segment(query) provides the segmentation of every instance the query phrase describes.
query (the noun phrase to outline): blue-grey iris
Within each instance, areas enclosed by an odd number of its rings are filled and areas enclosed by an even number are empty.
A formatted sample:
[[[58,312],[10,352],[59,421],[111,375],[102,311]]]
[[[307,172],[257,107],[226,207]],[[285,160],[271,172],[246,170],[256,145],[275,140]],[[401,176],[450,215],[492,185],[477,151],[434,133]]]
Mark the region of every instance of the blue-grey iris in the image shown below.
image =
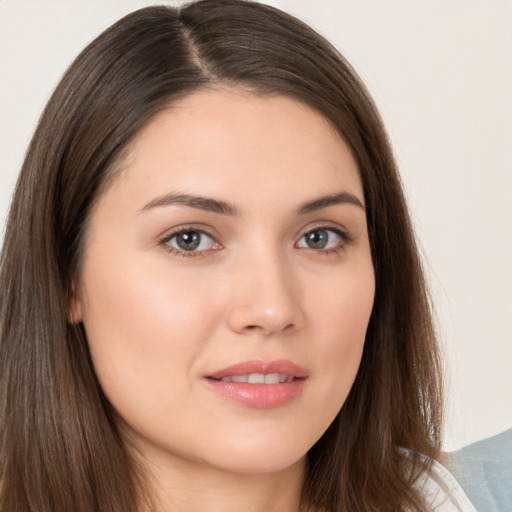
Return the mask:
[[[194,231],[179,233],[176,237],[176,242],[179,248],[185,251],[191,251],[197,249],[201,242],[201,233]]]
[[[316,230],[308,233],[304,235],[305,237],[306,243],[310,248],[315,249],[320,249],[325,248],[328,242],[329,238],[328,232],[324,230]]]

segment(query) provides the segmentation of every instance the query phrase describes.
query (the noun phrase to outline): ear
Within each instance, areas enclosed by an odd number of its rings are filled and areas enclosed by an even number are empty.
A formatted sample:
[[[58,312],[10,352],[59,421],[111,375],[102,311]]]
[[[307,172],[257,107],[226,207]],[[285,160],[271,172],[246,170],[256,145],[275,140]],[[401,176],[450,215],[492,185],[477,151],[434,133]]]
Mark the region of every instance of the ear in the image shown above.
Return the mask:
[[[82,301],[78,292],[78,287],[73,284],[71,289],[68,312],[68,322],[71,324],[78,324],[82,322],[83,318],[83,314]]]

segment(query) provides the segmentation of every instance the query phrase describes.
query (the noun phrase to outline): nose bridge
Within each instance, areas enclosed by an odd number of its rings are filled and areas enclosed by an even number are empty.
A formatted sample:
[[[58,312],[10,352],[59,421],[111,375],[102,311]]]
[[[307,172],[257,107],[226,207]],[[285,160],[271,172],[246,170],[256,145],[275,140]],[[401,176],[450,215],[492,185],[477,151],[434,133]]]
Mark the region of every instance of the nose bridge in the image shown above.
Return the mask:
[[[282,252],[277,247],[269,245],[264,246],[260,244],[256,250],[251,251],[250,255],[241,255],[236,266],[234,283],[236,291],[233,296],[234,298],[230,315],[230,323],[232,328],[237,331],[256,331],[267,335],[300,326],[301,316],[296,293],[297,286],[293,273],[293,269]]]

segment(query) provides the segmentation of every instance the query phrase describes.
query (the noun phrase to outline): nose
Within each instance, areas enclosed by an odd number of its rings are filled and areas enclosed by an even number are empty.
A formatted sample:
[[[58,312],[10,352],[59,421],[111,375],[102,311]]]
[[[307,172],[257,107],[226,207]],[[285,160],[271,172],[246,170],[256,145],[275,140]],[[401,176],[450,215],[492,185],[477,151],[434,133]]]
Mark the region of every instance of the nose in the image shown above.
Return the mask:
[[[300,328],[304,322],[304,315],[300,306],[298,282],[290,268],[274,254],[268,257],[252,258],[239,267],[232,277],[234,290],[232,307],[229,312],[228,321],[230,327],[234,332],[246,334],[253,333],[268,337],[278,333],[290,333]]]

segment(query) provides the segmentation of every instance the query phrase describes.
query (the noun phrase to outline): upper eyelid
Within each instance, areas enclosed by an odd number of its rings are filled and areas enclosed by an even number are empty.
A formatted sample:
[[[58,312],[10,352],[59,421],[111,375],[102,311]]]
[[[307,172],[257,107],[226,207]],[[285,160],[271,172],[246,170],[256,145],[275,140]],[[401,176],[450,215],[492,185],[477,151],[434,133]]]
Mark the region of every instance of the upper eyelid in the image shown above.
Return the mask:
[[[301,229],[296,236],[298,240],[303,236],[312,231],[324,229],[334,231],[339,233],[348,239],[352,239],[353,238],[350,232],[347,228],[340,224],[336,222],[324,221],[319,221],[309,225],[305,228]]]
[[[302,234],[295,243],[297,246],[305,236],[309,233],[317,231],[329,231],[333,233],[343,241],[339,244],[342,246],[352,243],[354,239],[349,233],[344,230],[337,228],[325,226],[324,227],[320,226],[315,228],[309,229]],[[325,250],[329,251],[330,249],[315,249],[315,252]]]
[[[204,234],[212,238],[218,243],[220,243],[218,240],[218,235],[212,229],[205,226],[201,226],[190,224],[191,225],[185,224],[177,227],[166,230],[163,234],[157,237],[159,242],[160,243],[164,243],[172,238],[177,235],[181,233],[192,232],[199,232]]]

